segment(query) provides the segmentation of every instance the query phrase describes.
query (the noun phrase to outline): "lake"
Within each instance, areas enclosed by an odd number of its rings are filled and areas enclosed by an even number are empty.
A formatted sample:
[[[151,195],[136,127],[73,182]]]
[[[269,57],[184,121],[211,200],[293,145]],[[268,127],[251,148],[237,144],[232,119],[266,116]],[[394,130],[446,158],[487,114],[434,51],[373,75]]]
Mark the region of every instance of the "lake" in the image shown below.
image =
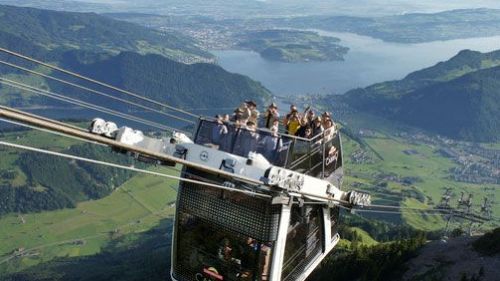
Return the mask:
[[[231,72],[244,74],[260,82],[278,96],[284,96],[308,94],[325,94],[332,93],[341,94],[350,89],[367,86],[379,82],[404,78],[407,74],[449,59],[463,49],[469,49],[484,52],[500,49],[500,36],[490,37],[428,42],[429,43],[408,44],[385,42],[381,40],[349,33],[330,32],[315,30],[322,35],[338,37],[342,40],[341,44],[350,48],[349,52],[345,57],[345,61],[298,63],[294,64],[268,61],[261,58],[259,54],[251,51],[232,50],[218,51],[212,51],[218,58],[219,65]]]

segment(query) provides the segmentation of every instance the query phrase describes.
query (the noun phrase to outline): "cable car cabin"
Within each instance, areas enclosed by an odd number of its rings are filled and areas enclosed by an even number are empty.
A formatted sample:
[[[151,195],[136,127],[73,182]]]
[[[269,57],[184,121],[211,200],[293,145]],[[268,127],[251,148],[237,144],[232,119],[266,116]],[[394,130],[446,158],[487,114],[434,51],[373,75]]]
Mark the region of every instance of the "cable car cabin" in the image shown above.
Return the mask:
[[[179,189],[173,239],[171,276],[173,280],[185,281],[226,280],[244,280],[289,281],[304,280],[339,241],[337,229],[339,210],[335,205],[321,204],[310,204],[315,198],[294,198],[293,193],[287,193],[266,185],[255,185],[211,174],[192,167],[184,167],[182,177],[228,186],[251,193],[241,193],[181,181]],[[326,132],[312,139],[305,139],[284,135],[274,135],[268,130],[252,131],[229,124],[220,135],[221,123],[201,118],[193,142],[204,151],[195,152],[200,161],[213,166],[216,162],[219,169],[238,174],[242,171],[241,165],[260,167],[269,164],[327,181],[339,189],[342,179],[342,150],[340,136],[337,132]],[[252,173],[246,170],[247,175]]]

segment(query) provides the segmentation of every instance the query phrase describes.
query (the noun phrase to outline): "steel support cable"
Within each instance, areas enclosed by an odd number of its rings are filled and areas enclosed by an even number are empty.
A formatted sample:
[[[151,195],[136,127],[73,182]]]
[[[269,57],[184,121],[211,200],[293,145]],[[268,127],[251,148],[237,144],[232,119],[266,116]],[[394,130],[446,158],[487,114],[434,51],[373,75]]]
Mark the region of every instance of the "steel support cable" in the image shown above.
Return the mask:
[[[59,136],[65,137],[76,140],[105,147],[109,147],[108,145],[102,144],[98,142],[78,137],[76,137],[62,133],[61,133],[38,127],[29,125],[23,123],[10,120],[6,119],[0,117],[0,121],[32,129]],[[179,169],[172,167],[165,166],[166,169],[171,170],[177,172],[182,172],[185,174],[203,181],[212,183],[217,184],[217,182],[215,181],[202,176],[193,174],[185,171],[184,172],[180,169]],[[0,108],[2,107],[1,105]]]
[[[183,165],[204,171],[233,179],[254,185],[260,185],[265,184],[261,181],[245,176],[236,174],[196,163],[180,158],[175,157],[171,155],[152,151],[139,147],[119,142],[115,140],[98,135],[83,131],[77,130],[67,126],[54,124],[35,117],[7,109],[0,108],[0,115],[11,120],[15,120],[39,127],[63,133],[68,135],[80,137],[95,141],[112,147],[120,148],[120,149],[162,161],[177,163]]]
[[[198,118],[199,116],[190,112],[157,101],[123,89],[117,87],[79,74],[47,63],[41,61],[0,47],[0,51],[22,59],[32,62],[63,73],[67,74],[89,82],[111,89],[126,95],[133,96],[137,98],[157,105],[166,108],[185,114],[192,117]]]
[[[166,116],[172,118],[182,121],[187,123],[196,124],[196,122],[171,114],[158,110],[124,99],[107,94],[101,91],[95,90],[75,83],[71,82],[45,74],[23,67],[7,62],[0,60],[0,64],[6,65],[10,67],[49,79],[55,81],[77,88],[86,91],[102,96],[112,99],[134,106]]]
[[[398,210],[393,212],[399,212],[405,210],[419,212],[423,212],[446,213],[450,213],[450,210],[446,209],[426,208],[421,208],[403,207],[399,206],[379,205],[366,205],[368,206],[360,207],[345,207],[351,210],[369,212],[371,211],[376,212],[381,211],[386,212],[390,212],[392,211],[384,210],[376,210],[376,208],[387,209],[391,209]],[[342,203],[349,205],[348,201],[332,199],[331,201]],[[303,204],[325,204],[325,202],[306,202]]]
[[[1,105],[0,104],[0,109],[8,110],[19,114],[23,114],[30,117],[40,119],[46,122],[49,122],[55,124],[62,125],[73,128],[73,129],[82,131],[86,131],[85,129],[69,124],[58,121],[40,116],[39,115],[35,115],[27,112],[22,111],[9,107]]]
[[[105,147],[109,147],[109,146],[93,141],[86,139],[72,136],[57,132],[46,129],[41,128],[34,126],[28,125],[23,123],[10,120],[6,119],[0,117],[0,121],[8,123],[15,125],[24,127],[32,129],[59,136],[65,137],[76,140]],[[216,181],[197,175],[187,172],[184,171],[183,173],[197,179],[210,182],[213,183],[217,183]],[[182,172],[182,170],[176,168],[165,166],[166,169],[171,170],[177,172]]]
[[[41,89],[29,86],[24,84],[9,80],[3,81],[7,79],[0,78],[0,83],[22,90],[45,96],[50,98],[69,103],[82,107],[101,112],[136,122],[152,127],[163,130],[171,131],[176,129],[157,123],[153,122],[137,117],[122,113],[109,109],[92,104],[88,103],[78,100],[70,98]]]
[[[165,130],[177,130],[175,129],[161,124],[124,113],[119,112],[114,110],[89,103],[52,92],[22,83],[0,77],[0,82],[9,86],[34,93],[49,97],[57,100],[62,101],[93,110],[99,111],[105,113],[122,118],[160,129]]]
[[[352,211],[355,213],[360,212],[373,213],[390,214],[403,214],[403,212],[396,211],[392,211],[376,210],[372,210],[356,209],[352,209],[344,206],[340,206],[340,208],[341,208],[348,211]]]
[[[0,117],[0,121],[11,124],[28,128],[35,130],[38,130],[43,132],[65,137],[72,139],[81,141],[89,143],[107,147],[106,145],[96,142],[77,137],[66,135],[62,133],[56,132],[46,129],[41,128],[34,126],[28,125],[23,123],[10,120],[3,118]]]
[[[470,220],[474,220],[476,222],[482,221],[484,222],[489,220],[487,218],[477,217],[473,217],[473,219],[465,217],[463,215],[452,210],[442,210],[446,212],[437,212],[439,211],[435,209],[433,210],[411,210],[409,211],[413,211],[421,213],[427,213],[445,215],[454,215],[464,219]],[[352,208],[352,209],[344,206],[340,206],[340,208],[342,208],[346,210],[351,210],[355,212],[377,213],[386,214],[403,214],[403,212],[401,211],[376,210],[366,209],[356,208]],[[491,220],[496,221],[500,221],[500,219],[496,218],[492,218]]]
[[[2,118],[0,118],[0,121],[32,129],[44,132],[55,135],[64,137],[85,142],[92,144],[94,144],[105,147],[109,147],[108,146],[97,142],[85,139],[64,134],[41,128],[10,120]],[[217,183],[216,181],[197,175],[187,172],[171,167],[165,166],[166,169],[171,170],[177,172],[182,172],[185,174],[203,181],[215,184]]]
[[[348,201],[324,196],[320,196],[315,194],[311,194],[306,192],[301,192],[296,195],[298,195],[315,198],[323,200],[326,200],[326,202],[310,202],[316,204],[324,204],[328,202],[336,202],[348,205],[351,205]],[[385,208],[391,208],[400,210],[404,209],[408,210],[425,211],[447,212],[447,209],[439,209],[419,208],[401,207],[397,206],[377,205],[371,205],[366,208],[374,207]],[[40,125],[40,122],[54,123],[42,120],[35,122],[25,120],[42,119],[35,117],[32,115],[26,118],[22,118],[23,121],[34,124],[57,131],[67,131],[65,130],[59,130],[53,129],[57,126]],[[159,159],[165,158],[169,158],[165,160],[176,162],[190,166],[199,166],[181,159],[173,158],[162,155]],[[107,143],[110,142],[116,143],[116,141],[109,140],[104,138],[92,135],[93,138],[99,138],[101,143],[111,146],[116,145],[116,144]],[[153,157],[155,157],[156,154],[139,149],[130,147],[131,151],[136,150],[140,153],[144,153]],[[231,175],[239,179],[248,180],[253,183],[261,184],[262,183],[249,178],[240,177],[236,175],[232,174]],[[9,118],[13,114],[6,114],[6,111],[3,115]],[[217,169],[216,173],[227,174]],[[19,113],[19,111],[13,115],[26,114],[23,112]],[[75,133],[65,133],[69,135],[75,136]],[[211,171],[213,169],[203,168],[203,169]],[[374,211],[376,210],[362,209],[368,211]],[[296,192],[292,192],[291,195],[293,196]],[[80,135],[87,133],[82,132]],[[19,117],[17,117],[11,117],[15,119]],[[80,131],[82,130],[79,128],[77,129]],[[8,109],[11,111],[17,111]],[[102,141],[106,139],[106,142]]]
[[[70,136],[65,134],[52,131],[20,123],[13,121],[0,118],[0,120],[5,122],[34,129],[53,134],[67,137],[83,141],[94,144],[103,145],[103,144],[88,140]],[[339,207],[346,210],[357,212],[373,213],[392,214],[402,214],[402,211],[397,211],[379,210],[359,208],[352,208],[346,207],[340,204]],[[454,213],[453,210],[441,209],[422,209],[410,208],[409,211],[413,211],[421,213],[430,213],[437,214],[439,213],[450,214]],[[16,148],[23,148],[19,145],[0,142],[0,144],[9,146],[8,144],[12,147],[17,146]],[[191,176],[204,180],[210,180],[200,176],[189,173],[185,173]],[[319,204],[324,205],[324,202],[305,202],[305,204]],[[166,167],[167,169],[178,172],[182,172],[180,170],[170,167]],[[339,200],[331,200],[341,203],[348,203],[347,201]],[[212,187],[220,188],[221,186],[216,184],[212,184]],[[247,191],[243,193],[254,194],[253,192]],[[233,191],[231,188],[226,188],[226,190]],[[270,198],[270,195],[263,195],[267,197],[265,198]],[[242,190],[237,190],[237,192],[243,192]],[[142,170],[145,171],[150,172],[152,171]],[[496,217],[492,219],[497,220]],[[129,167],[123,166],[128,169]],[[117,165],[116,163],[111,165]],[[389,207],[395,207],[394,205]],[[255,193],[261,195],[260,193]],[[53,154],[52,152],[49,153]]]
[[[34,87],[30,86],[26,84],[3,78],[0,78],[0,83],[16,88],[49,97],[58,100],[62,101],[93,110],[101,112],[139,123],[152,127],[163,130],[172,131],[178,131],[189,134],[190,133],[180,130],[161,124],[138,117],[123,113],[110,109],[89,103],[76,99],[67,97],[48,91]]]
[[[21,145],[8,142],[0,141],[0,145],[18,149],[41,153],[54,156],[75,160],[90,163],[102,165],[111,167],[116,168],[128,170],[141,173],[148,174],[181,181],[197,184],[205,186],[217,188],[233,192],[245,193],[245,194],[259,197],[268,198],[272,197],[269,195],[263,194],[250,191],[233,188],[221,185],[218,185],[195,180],[174,176],[152,171],[117,164],[86,158],[63,153],[55,152],[43,149],[36,148],[28,146]]]

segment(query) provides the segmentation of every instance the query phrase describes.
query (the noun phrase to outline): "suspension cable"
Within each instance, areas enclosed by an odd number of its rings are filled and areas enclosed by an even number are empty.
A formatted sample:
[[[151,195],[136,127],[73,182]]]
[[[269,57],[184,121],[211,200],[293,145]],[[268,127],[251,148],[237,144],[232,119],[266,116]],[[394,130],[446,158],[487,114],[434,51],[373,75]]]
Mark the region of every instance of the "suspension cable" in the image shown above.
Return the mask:
[[[43,132],[65,137],[76,140],[89,143],[107,147],[108,146],[94,141],[93,141],[77,137],[68,135],[62,133],[56,132],[46,129],[33,126],[19,122],[14,121],[3,118],[0,118],[0,121],[23,127],[41,131]]]
[[[93,110],[101,112],[115,116],[132,121],[144,124],[145,125],[159,129],[170,131],[179,131],[184,133],[188,133],[181,130],[176,129],[165,125],[150,121],[124,113],[119,112],[114,110],[99,106],[76,99],[67,97],[48,91],[38,88],[30,86],[26,84],[3,78],[0,78],[0,83],[16,88],[37,94],[49,97],[58,100],[62,101]]]
[[[40,131],[51,134],[81,141],[91,144],[95,144],[101,146],[108,147],[107,145],[97,142],[90,140],[69,135],[38,127],[29,125],[23,123],[10,120],[2,118],[0,118],[0,122],[1,121],[15,125],[16,125]],[[217,184],[217,182],[211,179],[185,171],[183,171],[183,173],[199,180],[203,180],[205,182],[214,183],[212,184]],[[167,166],[164,168],[177,172],[182,172],[181,170],[173,167],[169,167]],[[0,108],[2,107],[1,105]]]
[[[51,151],[45,149],[41,149],[23,145],[15,144],[8,142],[0,141],[0,145],[18,149],[41,153],[54,156],[75,160],[90,163],[102,165],[136,172],[148,174],[181,181],[191,183],[202,185],[204,186],[217,188],[233,192],[237,192],[259,197],[266,198],[271,198],[271,195],[263,194],[246,190],[242,190],[221,185],[214,184],[201,181],[184,178],[176,176],[173,176],[157,172],[121,165],[93,159],[76,156],[68,154]]]
[[[38,60],[7,49],[0,47],[0,51],[22,59],[29,61],[66,74],[70,75],[89,82],[111,89],[126,95],[133,96],[142,100],[179,112],[185,114],[189,116],[198,118],[199,116],[190,112],[157,101],[123,89],[117,87],[79,74]]]
[[[141,104],[135,103],[128,100],[113,96],[100,91],[96,90],[68,81],[52,76],[39,72],[23,67],[7,62],[0,60],[0,64],[6,65],[10,67],[49,79],[55,81],[77,88],[86,91],[102,96],[112,99],[134,106],[150,111],[158,113],[168,117],[172,118],[192,124],[196,124],[196,122],[171,114],[158,110],[145,106]]]
[[[18,114],[22,114],[28,116],[32,118],[37,118],[46,122],[49,122],[55,124],[66,126],[76,130],[82,131],[86,131],[86,130],[80,127],[74,126],[75,125],[65,123],[51,119],[47,118],[37,115],[32,114],[27,112],[22,111],[9,107],[1,105],[0,104],[0,109],[7,110],[14,112]]]

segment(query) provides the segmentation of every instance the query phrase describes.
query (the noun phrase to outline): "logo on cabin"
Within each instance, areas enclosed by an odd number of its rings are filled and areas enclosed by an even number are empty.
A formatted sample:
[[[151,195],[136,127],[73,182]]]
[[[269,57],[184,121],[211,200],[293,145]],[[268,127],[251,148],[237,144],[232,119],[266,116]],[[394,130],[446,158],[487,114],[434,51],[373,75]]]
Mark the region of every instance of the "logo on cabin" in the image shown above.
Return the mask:
[[[328,166],[333,163],[336,163],[336,161],[338,157],[338,152],[335,146],[332,146],[328,153],[328,155],[325,161],[326,166]]]
[[[203,162],[207,162],[209,159],[209,155],[207,151],[202,151],[200,154],[200,160],[205,161]]]

